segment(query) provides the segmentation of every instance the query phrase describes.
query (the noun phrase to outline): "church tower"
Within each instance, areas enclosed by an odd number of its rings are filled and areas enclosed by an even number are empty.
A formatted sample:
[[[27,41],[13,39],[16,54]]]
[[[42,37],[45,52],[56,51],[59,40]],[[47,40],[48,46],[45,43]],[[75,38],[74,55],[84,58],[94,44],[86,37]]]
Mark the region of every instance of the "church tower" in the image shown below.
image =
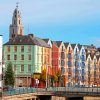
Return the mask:
[[[13,39],[15,37],[19,35],[24,35],[24,28],[22,23],[21,14],[18,8],[18,2],[17,5],[14,11],[12,19],[12,23],[9,28],[10,28],[9,31],[9,39]]]

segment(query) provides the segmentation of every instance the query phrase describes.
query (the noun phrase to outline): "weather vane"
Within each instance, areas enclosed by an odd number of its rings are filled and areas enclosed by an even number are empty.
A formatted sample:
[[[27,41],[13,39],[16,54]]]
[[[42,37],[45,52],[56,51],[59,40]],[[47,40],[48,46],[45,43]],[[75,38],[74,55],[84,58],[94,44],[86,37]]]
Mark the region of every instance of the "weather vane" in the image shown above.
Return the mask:
[[[19,2],[18,3],[17,1],[16,6],[18,9]]]

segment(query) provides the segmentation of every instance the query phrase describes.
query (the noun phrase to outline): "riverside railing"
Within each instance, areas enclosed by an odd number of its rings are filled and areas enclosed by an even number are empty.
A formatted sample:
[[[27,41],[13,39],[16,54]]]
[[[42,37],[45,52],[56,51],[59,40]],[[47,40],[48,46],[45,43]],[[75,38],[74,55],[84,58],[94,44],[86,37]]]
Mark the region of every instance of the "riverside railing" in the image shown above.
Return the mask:
[[[10,91],[10,89],[3,91],[3,95],[16,95],[30,93],[36,93],[37,92],[41,93],[46,92],[52,92],[50,93],[54,92],[55,92],[55,93],[60,91],[61,92],[65,92],[68,93],[66,92],[77,93],[75,92],[80,93],[85,93],[89,94],[92,93],[99,94],[100,96],[100,87],[96,88],[90,87],[77,87],[79,88],[71,87],[70,88],[64,87],[51,87],[46,89],[44,88],[40,88],[26,87],[22,87],[20,88],[11,89]]]

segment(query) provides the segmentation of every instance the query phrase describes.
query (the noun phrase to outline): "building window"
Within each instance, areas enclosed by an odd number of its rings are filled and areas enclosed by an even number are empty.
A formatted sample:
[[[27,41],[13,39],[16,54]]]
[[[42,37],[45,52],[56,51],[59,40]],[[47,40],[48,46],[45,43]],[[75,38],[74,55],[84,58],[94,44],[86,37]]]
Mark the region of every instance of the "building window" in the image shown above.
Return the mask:
[[[21,52],[24,52],[24,46],[21,46]]]
[[[73,66],[71,65],[71,61],[68,61],[68,67],[69,67]]]
[[[16,65],[15,64],[13,70],[15,73],[16,69]]]
[[[20,21],[19,19],[19,23],[20,25]]]
[[[62,47],[62,51],[64,51],[63,45]]]
[[[21,65],[21,72],[25,71],[24,70],[24,65]]]
[[[71,49],[69,46],[69,51],[70,53]]]
[[[68,59],[71,59],[71,54],[69,52],[68,57]]]
[[[16,21],[14,19],[14,24],[16,24]]]
[[[77,48],[76,48],[75,52],[77,55],[78,52]]]
[[[14,51],[17,52],[17,46],[14,46]]]
[[[21,60],[24,60],[24,55],[21,55]]]
[[[42,61],[42,55],[41,57],[41,63]]]
[[[13,30],[13,35],[14,33],[14,28]]]
[[[29,53],[28,58],[28,60],[31,60],[31,55]]]
[[[65,68],[63,67],[61,67],[61,73],[64,74],[65,70]]]
[[[61,52],[61,59],[65,59],[65,53],[63,52]]]
[[[7,46],[7,51],[10,52],[10,46]]]
[[[84,49],[82,49],[82,55],[84,55]]]
[[[10,55],[7,55],[7,60],[10,60]]]
[[[49,54],[49,50],[48,48],[48,52]],[[41,49],[41,51],[42,51],[42,50]]]
[[[65,61],[63,60],[61,60],[61,66],[64,66],[65,65]]]
[[[31,46],[28,46],[28,52],[31,52]]]
[[[14,55],[14,60],[17,60],[17,55]]]
[[[32,71],[31,70],[31,65],[28,65],[28,72]]]

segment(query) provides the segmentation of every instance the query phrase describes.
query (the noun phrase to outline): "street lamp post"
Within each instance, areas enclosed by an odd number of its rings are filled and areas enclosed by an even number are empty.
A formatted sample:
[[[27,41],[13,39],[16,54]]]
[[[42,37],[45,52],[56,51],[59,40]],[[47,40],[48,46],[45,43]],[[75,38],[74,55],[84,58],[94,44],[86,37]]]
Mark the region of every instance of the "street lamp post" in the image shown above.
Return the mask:
[[[46,63],[46,91],[47,89],[48,85],[47,87],[48,83],[47,85],[47,80],[48,76],[47,78],[48,70],[48,65]]]

